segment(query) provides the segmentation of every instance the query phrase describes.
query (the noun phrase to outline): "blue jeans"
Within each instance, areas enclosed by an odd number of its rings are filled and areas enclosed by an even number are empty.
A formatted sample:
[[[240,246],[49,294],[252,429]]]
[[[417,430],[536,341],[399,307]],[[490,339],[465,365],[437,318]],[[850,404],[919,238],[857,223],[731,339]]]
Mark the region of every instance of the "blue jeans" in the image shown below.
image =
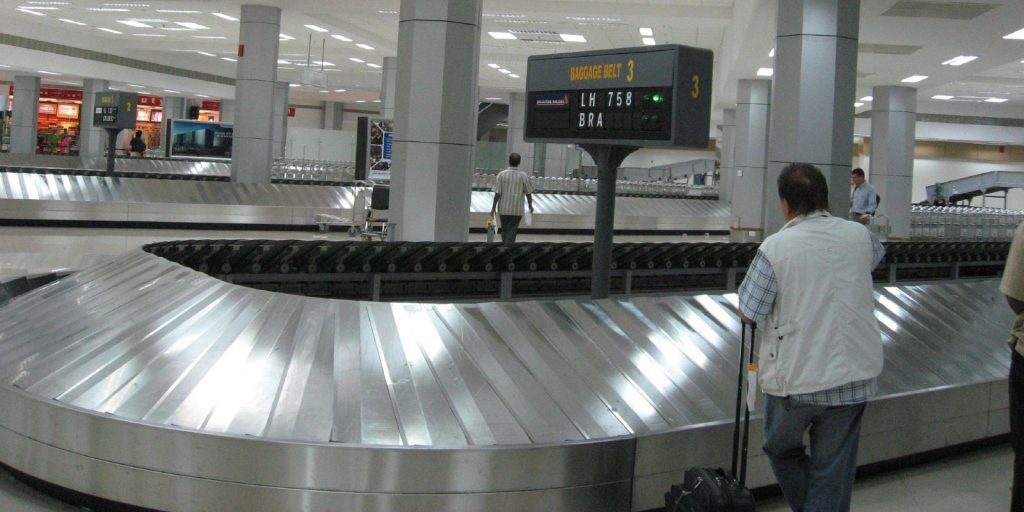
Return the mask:
[[[860,429],[866,403],[841,406],[828,406],[812,405],[766,394],[763,447],[789,506],[795,512],[842,512],[850,510]],[[810,455],[803,444],[804,433],[810,428]]]

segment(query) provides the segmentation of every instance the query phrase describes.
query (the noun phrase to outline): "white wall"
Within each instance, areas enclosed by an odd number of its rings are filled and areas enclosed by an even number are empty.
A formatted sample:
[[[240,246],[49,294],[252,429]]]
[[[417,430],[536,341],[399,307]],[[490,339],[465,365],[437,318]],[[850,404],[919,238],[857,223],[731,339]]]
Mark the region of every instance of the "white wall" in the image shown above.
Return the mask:
[[[981,162],[966,160],[915,158],[914,163],[912,197],[912,202],[917,203],[923,201],[927,198],[926,187],[940,181],[943,182],[992,171],[1011,171],[1024,172],[1024,163]],[[1024,209],[1024,190],[1016,189],[1008,191],[1008,208],[1017,209]],[[865,156],[859,161],[870,178],[870,157]],[[988,199],[986,206],[1001,207],[1003,201],[995,199]],[[972,205],[981,206],[981,197],[973,199]]]
[[[356,131],[345,131],[325,130],[309,128],[294,128],[289,124],[285,153],[287,158],[351,162],[355,162]]]
[[[289,107],[295,108],[296,116],[288,118],[288,131],[295,128],[316,129],[322,128],[323,118],[324,113],[322,107],[302,105],[290,104]]]

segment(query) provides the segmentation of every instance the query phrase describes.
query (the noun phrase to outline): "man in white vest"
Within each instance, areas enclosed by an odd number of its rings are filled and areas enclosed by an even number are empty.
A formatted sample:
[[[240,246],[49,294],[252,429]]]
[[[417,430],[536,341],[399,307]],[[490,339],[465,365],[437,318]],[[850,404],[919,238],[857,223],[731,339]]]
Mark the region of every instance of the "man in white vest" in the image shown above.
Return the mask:
[[[811,164],[795,163],[784,168],[778,180],[778,193],[787,223],[762,243],[739,290],[739,307],[744,321],[761,326],[758,382],[766,396],[763,448],[790,507],[796,512],[842,512],[850,509],[861,421],[867,400],[875,394],[883,364],[883,345],[875,315],[871,272],[884,257],[884,247],[863,225],[830,215],[827,183],[821,172]],[[803,444],[806,430],[810,429],[810,453]]]

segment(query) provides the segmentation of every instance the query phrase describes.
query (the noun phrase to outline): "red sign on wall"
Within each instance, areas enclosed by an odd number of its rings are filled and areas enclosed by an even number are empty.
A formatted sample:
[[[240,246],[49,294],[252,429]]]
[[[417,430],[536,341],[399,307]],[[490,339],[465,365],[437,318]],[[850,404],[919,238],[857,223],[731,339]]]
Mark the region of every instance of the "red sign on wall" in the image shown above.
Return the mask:
[[[138,106],[162,107],[162,97],[153,96],[139,95],[138,98]]]
[[[201,105],[201,110],[217,111],[221,111],[221,102],[217,101],[208,100],[204,100]]]
[[[288,117],[296,117],[296,108],[294,107],[289,107],[288,110]]]

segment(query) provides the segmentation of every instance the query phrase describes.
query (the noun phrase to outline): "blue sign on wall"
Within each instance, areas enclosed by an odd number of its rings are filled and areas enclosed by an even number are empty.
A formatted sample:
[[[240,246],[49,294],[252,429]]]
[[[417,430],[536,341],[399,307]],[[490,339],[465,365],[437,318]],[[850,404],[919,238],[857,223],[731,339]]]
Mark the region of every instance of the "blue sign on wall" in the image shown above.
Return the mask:
[[[392,154],[393,132],[384,132],[383,151],[383,159],[388,161],[392,160]]]

